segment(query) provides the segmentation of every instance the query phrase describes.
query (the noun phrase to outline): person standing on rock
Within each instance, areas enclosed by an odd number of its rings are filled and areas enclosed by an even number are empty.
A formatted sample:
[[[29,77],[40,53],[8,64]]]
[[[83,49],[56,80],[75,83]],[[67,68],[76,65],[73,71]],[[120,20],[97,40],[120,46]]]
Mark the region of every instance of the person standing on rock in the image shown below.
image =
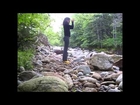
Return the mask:
[[[72,24],[73,25],[69,25],[70,21],[70,18],[68,17],[66,17],[63,21],[64,35],[64,39],[63,37],[64,42],[64,46],[63,57],[63,62],[67,64],[71,63],[67,60],[68,52],[67,52],[69,44],[70,33],[70,29],[73,29],[74,27],[74,20],[73,19],[71,20]]]

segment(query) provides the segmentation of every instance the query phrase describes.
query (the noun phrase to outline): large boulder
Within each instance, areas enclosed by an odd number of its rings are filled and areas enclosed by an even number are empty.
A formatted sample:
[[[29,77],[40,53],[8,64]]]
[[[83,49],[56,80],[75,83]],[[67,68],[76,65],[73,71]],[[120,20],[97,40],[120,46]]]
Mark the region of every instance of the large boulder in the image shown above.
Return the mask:
[[[22,83],[18,86],[18,92],[68,92],[68,87],[66,83],[61,79],[57,77],[53,76],[43,76],[45,77],[41,77],[29,80]]]
[[[98,54],[95,54],[90,58],[89,63],[91,65],[97,70],[113,70],[110,68],[112,68],[114,61],[111,57],[105,54],[100,53],[96,53]]]

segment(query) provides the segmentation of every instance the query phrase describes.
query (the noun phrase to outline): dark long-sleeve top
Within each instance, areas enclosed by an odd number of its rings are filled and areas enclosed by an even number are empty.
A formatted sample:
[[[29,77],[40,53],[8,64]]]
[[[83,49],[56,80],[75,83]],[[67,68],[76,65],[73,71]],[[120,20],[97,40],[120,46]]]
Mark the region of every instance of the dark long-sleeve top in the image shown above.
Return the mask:
[[[64,36],[66,36],[70,37],[70,29],[73,29],[74,27],[74,22],[72,22],[72,25],[67,24],[63,26],[64,28]]]

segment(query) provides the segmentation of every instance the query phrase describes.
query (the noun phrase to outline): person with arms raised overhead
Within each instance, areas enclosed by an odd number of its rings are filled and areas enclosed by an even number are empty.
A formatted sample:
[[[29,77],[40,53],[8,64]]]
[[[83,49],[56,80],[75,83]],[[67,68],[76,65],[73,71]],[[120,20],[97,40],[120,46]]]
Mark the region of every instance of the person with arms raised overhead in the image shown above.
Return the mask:
[[[69,45],[70,32],[71,31],[69,30],[74,28],[74,20],[73,19],[71,20],[72,24],[73,25],[69,25],[70,21],[70,18],[68,17],[66,17],[63,21],[64,35],[64,39],[63,37],[64,42],[64,46],[63,57],[63,62],[67,64],[71,63],[67,60],[68,52],[67,52]]]

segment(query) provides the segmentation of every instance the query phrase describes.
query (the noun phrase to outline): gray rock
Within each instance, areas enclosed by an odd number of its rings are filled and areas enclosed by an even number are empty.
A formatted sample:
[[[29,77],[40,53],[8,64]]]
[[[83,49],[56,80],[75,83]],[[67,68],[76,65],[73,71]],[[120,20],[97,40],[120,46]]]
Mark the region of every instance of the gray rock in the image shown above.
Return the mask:
[[[119,87],[118,88],[122,90],[123,90],[123,82],[120,82]]]
[[[76,75],[81,76],[83,76],[83,74],[84,73],[80,72]]]
[[[25,71],[23,72],[22,72],[18,75],[20,76],[18,76],[20,81],[26,81],[32,78],[37,75],[39,74],[33,71]]]
[[[96,79],[89,77],[83,77],[85,78],[80,78],[79,81],[84,82],[82,81],[87,81],[92,83],[96,83],[98,81]]]
[[[107,76],[108,74],[109,76],[109,72],[102,72],[99,74],[103,77]]]
[[[91,88],[87,87],[82,91],[85,92],[97,92],[97,90],[95,88]]]
[[[121,81],[122,83],[122,74],[120,74],[116,80],[116,82],[118,85]]]
[[[37,62],[36,63],[41,66],[42,66],[42,61],[41,60],[37,60]]]
[[[115,84],[115,82],[113,81],[105,81],[100,84],[103,85]]]
[[[90,60],[91,64],[92,65],[100,70],[113,70],[110,68],[112,68],[114,61],[113,59],[105,54],[101,54],[97,53],[99,54],[94,54],[91,58],[91,62]]]
[[[22,66],[20,66],[19,72],[21,72],[25,71],[25,68]]]
[[[71,75],[65,74],[64,77],[66,80],[67,85],[68,83],[68,87],[69,89],[72,88],[73,84],[73,82],[70,76]]]
[[[101,75],[95,72],[92,74],[92,77],[97,79],[100,80],[102,79]]]
[[[22,83],[19,79],[17,82],[17,86],[18,85]]]
[[[95,88],[96,86],[96,85],[90,82],[87,82],[82,86],[86,87]]]
[[[108,92],[122,92],[120,90],[116,89],[112,89],[108,90]]]
[[[86,74],[90,74],[91,71],[88,65],[80,65],[77,69],[78,71],[83,70],[83,74],[86,75]]]
[[[109,84],[109,87],[113,89],[115,89],[115,85],[113,84]]]

